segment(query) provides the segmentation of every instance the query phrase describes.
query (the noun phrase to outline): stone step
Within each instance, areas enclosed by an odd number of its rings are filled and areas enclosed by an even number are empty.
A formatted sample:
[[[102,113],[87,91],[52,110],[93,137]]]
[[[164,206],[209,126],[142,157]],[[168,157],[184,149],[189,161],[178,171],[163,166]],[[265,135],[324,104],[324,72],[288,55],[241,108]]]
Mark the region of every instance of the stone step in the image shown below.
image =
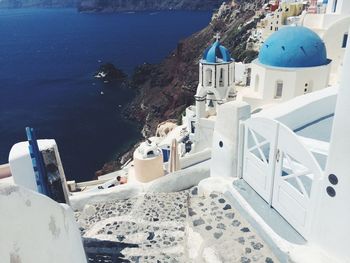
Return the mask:
[[[121,258],[127,262],[187,262],[185,250],[185,227],[187,222],[188,200],[188,192],[180,192],[176,193],[161,193],[147,194],[126,200],[119,200],[96,204],[88,205],[83,211],[75,213],[77,221],[80,225],[83,237],[104,242],[112,242],[107,244],[114,244],[120,247],[120,244],[128,244],[119,252],[123,257],[117,254]],[[90,262],[109,262],[114,255],[107,248],[106,253],[102,253],[103,249],[103,245],[93,253],[88,254]],[[92,249],[87,247],[87,253]]]
[[[265,262],[267,263],[278,262],[270,249],[250,225],[229,202],[222,194],[213,192],[207,197],[203,196],[199,196],[197,188],[193,188],[190,192],[188,211],[189,228],[188,244],[196,243],[196,250],[189,247],[189,251],[197,251],[197,253],[193,253],[189,256],[200,260],[198,262],[240,262],[244,263],[257,262]]]

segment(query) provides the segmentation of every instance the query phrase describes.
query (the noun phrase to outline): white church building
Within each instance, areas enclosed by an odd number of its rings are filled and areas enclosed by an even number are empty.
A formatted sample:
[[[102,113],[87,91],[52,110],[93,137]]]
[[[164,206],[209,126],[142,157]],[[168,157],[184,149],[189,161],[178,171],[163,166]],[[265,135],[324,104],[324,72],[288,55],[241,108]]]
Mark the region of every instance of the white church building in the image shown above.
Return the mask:
[[[308,28],[297,26],[289,26],[282,28],[270,36],[261,47],[259,57],[251,63],[251,80],[250,87],[241,89],[239,95],[239,99],[248,102],[254,109],[260,106],[277,103],[289,100],[297,96],[305,94],[328,87],[331,61],[327,57],[327,52],[325,44],[317,34]]]

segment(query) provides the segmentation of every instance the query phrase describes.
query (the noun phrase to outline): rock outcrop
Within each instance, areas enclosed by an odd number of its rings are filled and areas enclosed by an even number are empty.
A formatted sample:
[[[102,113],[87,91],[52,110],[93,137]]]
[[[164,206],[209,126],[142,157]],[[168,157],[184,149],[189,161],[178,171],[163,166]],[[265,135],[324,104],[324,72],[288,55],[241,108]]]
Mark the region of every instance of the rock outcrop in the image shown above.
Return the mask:
[[[100,66],[98,72],[97,71],[94,77],[98,79],[100,79],[105,82],[114,82],[112,81],[121,82],[126,82],[128,77],[123,71],[118,68],[117,68],[111,63],[107,63]]]

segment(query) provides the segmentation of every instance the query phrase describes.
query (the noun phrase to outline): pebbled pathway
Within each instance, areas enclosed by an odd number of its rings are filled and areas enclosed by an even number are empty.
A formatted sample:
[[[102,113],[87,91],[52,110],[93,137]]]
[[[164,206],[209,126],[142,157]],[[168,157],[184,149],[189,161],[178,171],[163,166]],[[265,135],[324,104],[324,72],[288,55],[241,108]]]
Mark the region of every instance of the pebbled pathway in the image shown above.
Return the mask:
[[[273,254],[270,249],[250,225],[239,213],[225,198],[222,194],[213,192],[208,197],[198,196],[197,188],[193,188],[190,192],[189,205],[189,214],[190,226],[194,232],[200,235],[200,238],[196,237],[197,242],[201,242],[201,246],[197,249],[199,253],[196,255],[200,262],[242,262],[240,263],[263,262],[268,263],[279,262]]]
[[[119,200],[101,204],[89,205],[80,213],[76,213],[77,220],[81,227],[81,231],[84,239],[95,239],[94,249],[95,253],[87,253],[89,262],[179,262],[186,262],[185,251],[185,227],[187,215],[187,210],[188,196],[187,192],[180,192],[178,193],[167,193],[147,194],[134,198],[126,200]],[[116,248],[121,246],[117,243],[130,244],[121,251],[123,256],[120,255],[120,251],[116,250],[114,255],[110,250],[107,258],[102,257],[105,252],[103,243],[98,244],[97,240],[115,242]],[[113,261],[112,258],[118,258],[119,261]]]
[[[81,230],[89,263],[101,262],[105,263],[128,262],[172,263],[179,262],[239,262],[243,263],[260,262],[270,263],[278,262],[270,250],[247,222],[228,202],[223,195],[214,192],[207,197],[198,195],[197,187],[190,190],[176,193],[159,193],[147,194],[126,200],[118,200],[86,206],[82,212],[76,212],[76,218]]]

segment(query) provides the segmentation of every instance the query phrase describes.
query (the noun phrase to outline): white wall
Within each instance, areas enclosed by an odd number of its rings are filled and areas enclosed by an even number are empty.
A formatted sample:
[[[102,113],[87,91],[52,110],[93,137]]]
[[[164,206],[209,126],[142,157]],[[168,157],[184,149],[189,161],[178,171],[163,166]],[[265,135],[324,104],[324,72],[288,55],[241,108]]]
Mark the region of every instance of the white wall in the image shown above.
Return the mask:
[[[334,13],[334,7],[335,3],[337,4],[336,7],[335,13],[340,14],[349,14],[350,12],[350,2],[347,0],[329,0],[328,3],[327,9],[327,13]]]
[[[350,142],[349,138],[350,130],[350,121],[349,117],[350,107],[350,91],[349,87],[350,79],[350,45],[348,45],[344,60],[344,73],[341,80],[333,125],[333,128],[328,159],[325,176],[321,182],[320,197],[319,205],[315,217],[319,219],[314,224],[314,242],[324,250],[340,259],[343,262],[350,262],[350,252],[349,248],[350,240],[350,229],[349,225],[350,219],[350,211],[349,207],[350,193],[350,178],[349,174],[350,152]],[[332,183],[328,176],[333,175],[337,178],[337,182]],[[332,189],[335,195],[330,195]]]
[[[311,91],[315,91],[326,88],[328,85],[329,80],[330,64],[324,66],[303,68],[287,68],[273,67],[262,65],[257,60],[252,63],[252,68],[251,83],[250,87],[243,91],[239,98],[251,104],[253,110],[254,109],[262,105],[284,102],[293,98],[304,94],[305,84],[308,83],[309,92]],[[282,98],[275,98],[277,83],[278,81],[282,81],[283,85]],[[259,84],[257,85],[257,76],[259,76]]]
[[[323,40],[326,46],[327,50],[328,57],[332,60],[331,74],[340,74],[341,66],[342,65],[345,52],[345,48],[342,48],[343,38],[345,33],[349,33],[350,20],[350,16],[338,21],[330,26],[326,31],[323,36]],[[336,78],[335,81],[339,81],[339,78]],[[347,44],[350,45],[350,43]]]
[[[87,262],[82,243],[80,232],[74,218],[73,211],[67,205],[60,205],[47,197],[24,188],[17,186],[4,184],[0,184],[0,245],[0,256],[1,262],[18,263],[83,263]]]
[[[195,133],[198,135],[195,142],[193,151],[190,152],[194,153],[202,151],[207,148],[211,148],[215,121],[213,117],[209,119],[203,118],[202,117],[199,121],[199,125],[197,126],[198,132]]]
[[[212,153],[211,172],[211,176],[218,177],[233,177],[237,176],[237,169],[239,150],[238,143],[239,145],[239,133],[240,121],[249,118],[251,109],[247,103],[239,101],[231,101],[233,102],[226,103],[220,106],[218,110],[218,114],[213,135]]]
[[[334,87],[331,87],[302,96],[297,97],[285,103],[276,105],[268,109],[262,111],[254,115],[255,117],[259,117],[271,119],[275,119],[281,122],[286,125],[293,130],[299,128],[304,125],[323,117],[334,113],[338,90]]]
[[[9,162],[12,175],[16,184],[23,186],[34,191],[38,191],[32,162],[29,151],[29,144],[26,140],[26,142],[20,142],[14,145],[11,149],[9,155]],[[57,147],[55,140],[38,140],[38,144],[40,151],[45,150]]]
[[[241,83],[245,85],[247,78],[246,72],[247,70],[250,66],[250,64],[245,64],[241,62],[237,62],[239,63],[235,63],[235,77],[234,75],[235,83],[239,84],[240,83]]]

